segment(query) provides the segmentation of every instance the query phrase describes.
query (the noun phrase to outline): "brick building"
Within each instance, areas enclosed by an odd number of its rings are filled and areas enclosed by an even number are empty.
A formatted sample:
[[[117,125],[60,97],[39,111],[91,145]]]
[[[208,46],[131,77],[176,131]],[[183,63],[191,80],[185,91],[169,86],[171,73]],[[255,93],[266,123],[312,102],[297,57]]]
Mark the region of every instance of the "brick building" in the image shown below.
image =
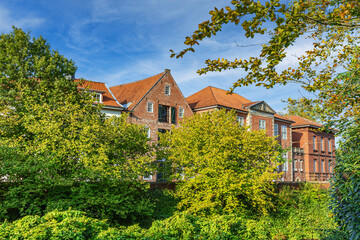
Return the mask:
[[[293,171],[294,181],[306,181],[327,182],[332,175],[333,169],[335,162],[335,139],[334,134],[336,130],[330,130],[330,132],[326,132],[321,129],[323,126],[318,123],[299,116],[288,116],[286,117],[294,121],[292,125],[293,155]]]
[[[170,131],[172,125],[177,125],[182,119],[194,115],[190,107],[186,101],[181,91],[172,76],[169,69],[163,72],[142,80],[116,86],[110,88],[118,102],[128,111],[130,111],[130,116],[129,121],[133,123],[141,124],[147,127],[148,131],[148,136],[154,141],[158,141],[158,132]],[[148,176],[143,179],[150,181],[162,181],[161,174],[157,173],[152,176]]]
[[[228,91],[209,86],[186,98],[192,110],[196,113],[200,113],[220,109],[235,110],[239,124],[249,126],[251,130],[265,129],[269,136],[278,136],[277,138],[281,146],[285,149],[289,149],[289,151],[285,153],[283,157],[289,161],[279,166],[279,171],[283,172],[282,180],[287,181],[293,181],[293,174],[292,165],[288,163],[292,160],[292,153],[291,149],[292,143],[292,138],[291,125],[294,121],[279,115],[264,101],[259,101],[253,102],[235,93],[231,94],[227,94]]]

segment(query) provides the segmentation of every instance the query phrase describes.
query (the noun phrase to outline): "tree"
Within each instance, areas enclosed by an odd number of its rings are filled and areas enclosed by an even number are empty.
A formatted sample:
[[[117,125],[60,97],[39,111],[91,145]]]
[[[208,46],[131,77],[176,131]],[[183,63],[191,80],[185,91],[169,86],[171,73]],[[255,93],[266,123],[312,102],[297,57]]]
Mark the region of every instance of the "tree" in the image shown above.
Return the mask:
[[[285,85],[291,82],[299,83],[306,90],[317,95],[312,99],[302,99],[309,104],[314,105],[316,109],[322,109],[319,118],[330,126],[337,126],[340,130],[340,136],[343,132],[346,137],[341,147],[337,166],[354,166],[359,164],[356,157],[346,149],[360,148],[359,142],[349,142],[349,133],[359,135],[358,122],[360,110],[360,93],[359,86],[360,52],[358,31],[360,27],[360,2],[344,0],[303,0],[291,1],[288,5],[280,3],[280,0],[257,1],[247,0],[232,0],[230,6],[210,11],[211,20],[200,23],[198,29],[190,36],[186,37],[184,44],[190,47],[176,53],[172,50],[171,57],[183,57],[188,51],[195,52],[194,46],[206,38],[210,38],[222,30],[223,25],[231,23],[241,26],[247,38],[253,38],[257,35],[269,34],[270,40],[263,45],[259,55],[245,59],[218,59],[205,61],[206,66],[198,71],[199,75],[214,71],[221,71],[238,68],[243,69],[246,73],[245,77],[239,78],[233,85],[231,92],[237,87],[252,84],[269,88],[277,84]],[[286,51],[299,37],[304,37],[313,41],[313,48],[298,58],[297,66],[284,69],[280,69],[279,64],[288,56]],[[343,207],[335,206],[339,224],[344,228],[349,229],[354,240],[360,233],[352,224],[348,225],[349,221],[343,221],[342,215],[357,215],[358,211],[345,201],[342,201]],[[344,189],[349,185],[355,186],[360,178],[356,175],[345,184],[336,177],[334,186]],[[345,193],[354,198],[359,194],[359,190],[339,193],[338,198],[347,199]],[[334,172],[340,176],[347,172],[343,167],[335,167]],[[270,29],[263,27],[264,22],[269,25]]]
[[[173,127],[171,133],[165,133],[160,140],[160,144],[163,148],[163,152],[170,174],[170,179],[184,179],[177,184],[176,194],[180,199],[179,208],[199,214],[243,213],[247,211],[261,212],[265,213],[271,208],[272,204],[270,200],[273,193],[273,181],[281,176],[276,172],[276,166],[280,161],[280,147],[275,139],[266,135],[264,131],[249,131],[237,123],[234,112],[226,112],[221,110],[196,115],[183,121],[179,128]]]
[[[359,62],[359,39],[357,32],[360,26],[360,1],[334,0],[305,0],[293,1],[288,4],[281,4],[279,0],[271,0],[263,2],[250,0],[232,0],[230,6],[210,11],[211,20],[201,23],[193,35],[186,37],[184,44],[190,46],[177,54],[172,50],[171,56],[182,57],[189,51],[195,52],[194,46],[206,38],[210,38],[222,30],[223,25],[231,23],[241,26],[247,38],[253,38],[257,35],[267,34],[271,37],[269,41],[263,45],[259,55],[248,59],[217,59],[204,61],[207,66],[197,71],[200,75],[213,71],[222,71],[237,68],[243,69],[247,74],[235,82],[231,90],[237,87],[253,84],[270,88],[277,84],[285,85],[290,82],[300,83],[305,90],[315,93],[319,93],[317,103],[321,104],[326,99],[331,99],[330,106],[338,106],[336,113],[340,111],[350,112],[351,110],[341,103],[346,102],[346,98],[337,99],[334,89],[339,85],[354,85],[349,82],[354,76],[358,76]],[[278,66],[287,56],[286,50],[301,37],[313,39],[313,48],[298,58],[298,66],[280,70]],[[346,69],[349,75],[341,80],[335,77],[342,68]],[[269,25],[270,29],[263,27],[264,22]],[[325,115],[330,113],[333,117],[335,112],[328,111]],[[358,100],[352,104],[358,105]]]
[[[150,152],[147,136],[142,126],[128,123],[126,113],[120,117],[106,118],[100,111],[101,106],[93,104],[91,93],[78,90],[78,82],[66,77],[75,73],[76,68],[73,62],[65,58],[56,51],[51,50],[49,45],[42,37],[30,39],[30,35],[15,27],[12,33],[0,35],[0,179],[8,181],[6,190],[2,195],[0,218],[16,218],[29,214],[42,214],[49,210],[58,209],[67,210],[70,206],[76,209],[83,210],[96,217],[102,216],[116,222],[123,220],[129,221],[149,215],[152,210],[152,205],[146,197],[147,185],[139,180],[139,176],[149,173],[150,158],[146,155]]]
[[[297,100],[295,99],[288,99],[287,103],[289,104],[284,108],[284,112],[280,114],[285,116],[288,115],[288,116],[295,115],[299,116],[315,121],[320,121],[319,117],[321,114],[322,109],[317,105],[313,105],[311,100],[305,98],[301,98]]]

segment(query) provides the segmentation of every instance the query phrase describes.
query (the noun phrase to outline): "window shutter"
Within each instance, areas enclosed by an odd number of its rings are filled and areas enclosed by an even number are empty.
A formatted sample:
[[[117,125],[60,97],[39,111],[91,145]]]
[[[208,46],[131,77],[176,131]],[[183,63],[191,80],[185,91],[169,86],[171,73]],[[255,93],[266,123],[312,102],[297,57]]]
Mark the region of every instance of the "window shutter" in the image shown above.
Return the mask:
[[[171,123],[174,124],[176,123],[176,108],[175,107],[171,107]]]
[[[159,104],[158,107],[158,121],[161,121],[162,118],[163,106]]]

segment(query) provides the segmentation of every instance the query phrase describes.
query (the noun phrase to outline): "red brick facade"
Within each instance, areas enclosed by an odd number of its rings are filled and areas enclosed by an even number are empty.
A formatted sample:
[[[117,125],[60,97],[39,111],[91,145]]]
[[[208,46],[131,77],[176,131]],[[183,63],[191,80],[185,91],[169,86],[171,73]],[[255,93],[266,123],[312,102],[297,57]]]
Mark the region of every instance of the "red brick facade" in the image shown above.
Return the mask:
[[[308,124],[310,125],[297,126],[293,126],[293,151],[294,156],[293,160],[294,170],[294,181],[309,181],[324,182],[328,181],[331,177],[336,159],[335,154],[335,143],[334,132],[325,133],[325,132],[319,131],[319,126],[315,126]]]
[[[143,80],[110,88],[119,102],[130,111],[129,121],[133,123],[144,125],[148,130],[148,134],[152,141],[158,141],[159,132],[170,130],[172,125],[177,125],[185,118],[194,115],[191,109],[178,86],[172,76],[169,70],[165,70],[165,72],[156,75]],[[151,176],[147,176],[144,178],[146,181],[153,182],[163,181],[162,177],[160,173],[156,173]],[[162,164],[160,160],[158,164]]]

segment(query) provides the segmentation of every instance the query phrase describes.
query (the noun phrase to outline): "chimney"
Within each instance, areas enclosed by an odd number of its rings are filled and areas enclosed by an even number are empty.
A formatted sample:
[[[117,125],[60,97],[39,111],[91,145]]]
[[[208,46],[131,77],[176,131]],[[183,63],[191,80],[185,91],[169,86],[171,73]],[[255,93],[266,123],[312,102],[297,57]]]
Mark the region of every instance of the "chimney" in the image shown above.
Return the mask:
[[[166,74],[167,73],[170,73],[170,69],[165,69]]]

